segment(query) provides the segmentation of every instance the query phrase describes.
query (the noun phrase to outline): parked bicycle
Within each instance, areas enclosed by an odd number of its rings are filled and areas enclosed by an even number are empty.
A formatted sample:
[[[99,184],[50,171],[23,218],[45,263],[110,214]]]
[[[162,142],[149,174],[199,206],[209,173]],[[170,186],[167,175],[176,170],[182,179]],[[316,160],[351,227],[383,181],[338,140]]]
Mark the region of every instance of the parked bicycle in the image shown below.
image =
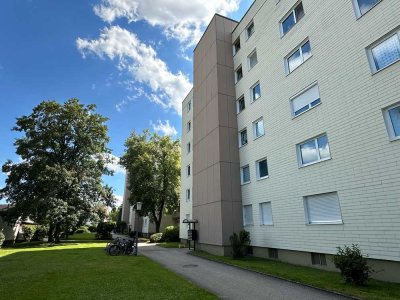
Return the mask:
[[[128,240],[121,238],[118,237],[111,242],[107,244],[106,248],[104,249],[108,255],[112,256],[123,255],[134,255],[136,246],[134,240],[128,239]]]

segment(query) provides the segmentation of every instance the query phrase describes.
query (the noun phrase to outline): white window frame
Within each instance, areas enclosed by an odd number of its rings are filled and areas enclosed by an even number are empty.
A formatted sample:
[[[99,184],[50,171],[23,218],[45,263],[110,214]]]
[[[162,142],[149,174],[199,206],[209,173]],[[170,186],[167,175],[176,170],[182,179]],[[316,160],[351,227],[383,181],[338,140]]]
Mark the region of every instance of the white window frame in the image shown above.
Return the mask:
[[[191,151],[191,142],[188,142],[187,145],[186,150],[188,155]]]
[[[298,21],[297,16],[295,10],[302,1],[298,1],[285,15],[281,20],[279,23],[280,23],[280,32],[281,38],[283,37],[293,29],[301,19],[305,16],[304,6],[303,4],[303,8],[304,16],[299,20]],[[294,18],[295,22],[292,28],[290,28],[285,34],[283,31],[283,22],[288,18],[291,13],[293,13]]]
[[[300,168],[308,166],[325,161],[332,159],[331,151],[329,141],[328,135],[325,133],[323,134],[322,134],[304,141],[296,145],[297,156],[298,162]],[[314,141],[317,151],[318,156],[318,160],[305,164],[303,164],[301,151],[301,147],[302,145],[307,143],[311,141]],[[329,157],[321,159],[319,151],[318,141],[318,137],[319,138],[324,136],[326,136],[328,141],[329,153]]]
[[[268,161],[266,157],[265,157],[261,159],[256,161],[256,176],[257,180],[261,180],[269,178]],[[259,163],[263,161],[267,161],[267,169],[268,174],[265,176],[261,177],[260,174],[260,167]]]
[[[234,42],[232,46],[233,46],[233,56],[234,56],[240,51],[241,47],[240,35]],[[239,42],[240,46],[238,50],[236,50],[236,46],[234,46],[238,43],[236,42]]]
[[[243,94],[242,96],[237,99],[236,102],[236,106],[237,114],[239,114],[246,109],[246,107],[245,98]],[[240,106],[239,101],[241,100],[243,99],[245,106],[242,111],[241,109],[240,111]]]
[[[190,202],[191,198],[191,190],[190,189],[186,189],[186,202]]]
[[[400,102],[399,102],[384,109],[383,110],[383,114],[386,127],[388,132],[389,140],[392,141],[400,140],[400,136],[396,136],[391,118],[389,114],[389,110],[394,109],[392,108],[400,107]]]
[[[308,225],[324,225],[339,224],[343,224],[343,220],[342,211],[340,203],[340,199],[338,193],[336,192],[332,192],[328,193],[324,193],[312,195],[305,196],[303,197],[303,201],[305,217],[305,224]],[[339,209],[340,213],[340,220],[324,221],[314,221],[310,220],[309,212],[309,208],[308,197],[324,195],[328,195],[329,194],[336,194]]]
[[[191,121],[188,121],[187,124],[187,132],[190,132],[191,130]]]
[[[248,204],[250,205],[243,205],[243,225],[244,227],[249,226],[253,226],[254,224],[254,217],[252,204]],[[246,213],[246,207],[249,208],[250,208],[251,216],[251,223],[246,223],[246,216],[245,211]]]
[[[307,38],[298,46],[288,54],[285,58],[285,67],[286,75],[288,75],[292,73],[307,61],[313,56],[312,48],[311,47],[311,43],[309,39],[310,38]],[[301,64],[292,70],[290,70],[289,63],[289,58],[297,52],[299,50],[300,52],[300,56],[302,61]],[[302,47],[308,42],[310,45],[310,56],[306,59],[304,59]]]
[[[239,131],[239,137],[238,135],[239,141],[239,148],[241,148],[247,145],[248,145],[249,139],[248,133],[247,131],[247,127]],[[241,133],[243,132],[246,131],[247,138],[247,142],[246,144],[242,144],[242,142]]]
[[[296,118],[300,116],[314,108],[322,104],[321,98],[319,85],[317,81],[316,81],[302,90],[297,93],[291,97],[289,98],[290,102],[292,118]],[[293,104],[295,99],[301,95],[305,93],[309,90],[315,87],[316,86],[317,86],[319,95],[320,102],[317,104],[313,106],[311,106],[312,100],[309,104],[309,108],[306,110],[297,115],[295,115],[294,106]],[[316,100],[315,98],[314,102]]]
[[[366,14],[383,1],[379,0],[381,1],[379,1],[374,5],[367,11],[363,14],[361,12],[359,5],[358,0],[352,0],[353,5],[357,19],[361,18],[362,16]]]
[[[244,76],[243,72],[243,68],[242,65],[239,65],[237,69],[236,67],[235,74],[235,84],[236,84],[241,81],[241,78],[242,80]],[[238,73],[237,73],[239,69],[241,69],[242,75],[242,76],[239,80],[238,77]]]
[[[257,101],[257,100],[261,98],[262,95],[261,90],[261,86],[259,81],[256,82],[256,83],[251,86],[250,91],[250,95],[251,103],[253,103]],[[253,98],[253,91],[254,89],[258,84],[260,88],[260,96],[258,98],[254,99]]]
[[[400,44],[400,30],[396,30],[395,32],[392,32],[384,36],[366,48],[368,60],[371,68],[372,74],[375,74],[382,71],[391,66],[394,64],[398,63],[400,60],[399,58],[386,66],[378,70],[376,66],[375,61],[372,50],[377,46],[389,39],[395,36],[397,36],[399,44]]]
[[[250,165],[248,164],[249,165],[245,165],[240,168],[240,179],[241,185],[245,185],[250,183],[251,181]],[[245,183],[243,173],[243,169],[244,169],[247,168],[249,169],[249,181],[246,181]]]
[[[253,131],[253,139],[255,140],[265,135],[265,127],[263,117],[261,117],[252,123]],[[258,136],[257,135],[257,128],[256,124],[261,121],[263,122],[262,126],[263,124],[263,134],[262,134]]]
[[[250,21],[248,25],[247,25],[245,30],[246,32],[246,41],[252,36],[253,36],[255,32],[255,28],[254,21],[255,20]],[[252,33],[249,36],[249,32],[248,30],[252,25],[254,29]]]
[[[191,165],[189,165],[191,164],[187,165],[186,169],[186,173],[187,177],[190,177],[191,175]]]
[[[258,60],[257,51],[255,48],[248,56],[247,58],[248,66],[248,71],[249,71],[253,68],[258,64]],[[256,61],[254,65],[252,67],[251,64],[251,57],[255,54],[256,56]]]
[[[272,207],[272,203],[271,201],[267,201],[259,204],[260,216],[260,225],[263,226],[269,226],[273,225],[273,216]],[[263,210],[262,208],[264,204],[268,204],[268,203],[270,204],[271,212],[271,222],[269,223],[264,222],[264,217]]]

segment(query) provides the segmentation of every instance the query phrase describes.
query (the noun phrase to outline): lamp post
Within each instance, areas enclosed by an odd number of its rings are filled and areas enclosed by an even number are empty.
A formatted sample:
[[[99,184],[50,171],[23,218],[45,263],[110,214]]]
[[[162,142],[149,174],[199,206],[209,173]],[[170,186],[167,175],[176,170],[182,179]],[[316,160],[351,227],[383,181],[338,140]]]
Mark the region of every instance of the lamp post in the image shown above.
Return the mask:
[[[139,216],[138,212],[141,210],[142,206],[142,202],[137,202],[136,205],[136,215],[138,219],[137,225],[138,223],[138,225],[136,229],[136,233],[135,244],[136,244],[135,249],[135,256],[139,255],[138,254],[138,238]]]

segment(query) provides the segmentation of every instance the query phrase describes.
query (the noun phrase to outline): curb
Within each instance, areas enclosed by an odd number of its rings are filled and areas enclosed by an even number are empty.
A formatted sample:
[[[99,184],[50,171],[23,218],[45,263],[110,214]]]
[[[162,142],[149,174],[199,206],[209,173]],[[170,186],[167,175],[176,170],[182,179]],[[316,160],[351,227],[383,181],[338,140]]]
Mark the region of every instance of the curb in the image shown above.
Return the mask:
[[[216,259],[203,257],[194,253],[190,250],[187,254],[203,259],[219,263],[225,265],[233,267],[247,271],[252,272],[268,277],[276,278],[277,279],[292,283],[311,288],[328,293],[334,294],[340,296],[350,299],[358,300],[362,300],[362,298],[360,298],[353,296],[348,295],[335,291],[328,290],[308,284],[289,279],[281,277],[276,275],[265,273],[247,268],[228,263],[226,262],[220,261]]]

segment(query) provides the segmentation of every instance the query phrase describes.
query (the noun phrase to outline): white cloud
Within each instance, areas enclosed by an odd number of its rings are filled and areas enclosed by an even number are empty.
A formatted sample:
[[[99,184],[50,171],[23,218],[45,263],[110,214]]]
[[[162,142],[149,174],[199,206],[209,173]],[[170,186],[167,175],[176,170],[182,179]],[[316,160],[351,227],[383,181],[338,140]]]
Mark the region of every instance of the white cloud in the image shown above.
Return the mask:
[[[107,157],[108,158],[112,161],[111,162],[107,164],[107,168],[112,171],[115,173],[113,174],[121,174],[125,175],[126,173],[126,171],[124,167],[119,164],[120,160],[120,158],[112,154],[108,154]]]
[[[160,120],[158,120],[155,124],[151,122],[150,124],[152,125],[154,131],[158,133],[163,135],[174,136],[178,133],[175,127],[171,125],[170,126],[169,120],[166,120],[164,123]]]
[[[153,26],[160,26],[166,36],[176,39],[187,46],[193,46],[198,42],[205,28],[215,13],[226,15],[239,9],[239,4],[241,0],[215,0],[211,1],[197,0],[122,0],[102,0],[101,4],[94,6],[94,12],[105,21],[110,23],[119,18],[125,18],[130,22],[135,22],[144,20]]]
[[[157,57],[157,53],[152,47],[141,42],[136,34],[117,26],[102,29],[99,39],[90,40],[78,38],[76,42],[77,46],[84,58],[90,53],[94,54],[103,59],[107,58],[112,60],[116,59],[118,62],[118,69],[129,72],[137,82],[144,83],[150,87],[152,93],[145,97],[167,109],[173,109],[179,114],[181,114],[181,103],[184,98],[191,89],[191,84],[187,76],[181,72],[175,74],[171,72],[165,62]]]
[[[115,199],[116,199],[115,206],[118,207],[122,205],[123,201],[123,196],[121,195],[114,195]]]

